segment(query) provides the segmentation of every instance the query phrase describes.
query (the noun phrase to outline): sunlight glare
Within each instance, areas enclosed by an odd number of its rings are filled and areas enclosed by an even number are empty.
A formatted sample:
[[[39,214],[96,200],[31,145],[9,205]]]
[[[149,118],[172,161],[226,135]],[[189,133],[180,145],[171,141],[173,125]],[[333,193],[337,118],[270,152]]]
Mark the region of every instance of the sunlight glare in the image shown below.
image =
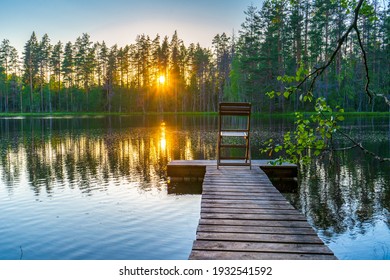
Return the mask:
[[[165,77],[166,76],[163,75],[159,76],[158,80],[160,84],[164,84],[165,82]]]
[[[162,122],[160,128],[160,133],[161,131],[160,138],[160,146],[162,151],[165,151],[167,147],[166,134],[166,127],[165,122]]]

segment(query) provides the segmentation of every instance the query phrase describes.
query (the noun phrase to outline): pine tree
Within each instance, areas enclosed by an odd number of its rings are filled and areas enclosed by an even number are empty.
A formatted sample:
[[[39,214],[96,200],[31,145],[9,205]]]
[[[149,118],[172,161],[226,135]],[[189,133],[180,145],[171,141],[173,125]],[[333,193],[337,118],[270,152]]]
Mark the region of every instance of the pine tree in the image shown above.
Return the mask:
[[[249,101],[253,102],[255,93],[260,86],[258,77],[259,67],[262,65],[260,56],[261,50],[261,43],[263,39],[263,35],[262,31],[267,26],[262,26],[261,21],[262,20],[256,7],[251,4],[245,12],[246,17],[244,23],[241,25],[242,29],[238,32],[240,36],[237,45],[237,50],[240,60],[241,81],[236,81],[236,83],[242,83],[242,90],[244,91],[239,93],[241,101]],[[259,104],[253,104],[255,109],[259,109]],[[263,7],[266,6],[267,2],[266,0]]]
[[[229,77],[231,69],[232,59],[232,45],[231,38],[224,33],[220,34],[222,35],[217,34],[212,41],[214,50],[214,57],[216,64],[216,71],[217,79],[215,87],[217,91],[217,98],[220,103],[223,99],[224,90],[229,83],[230,85]]]
[[[62,70],[63,78],[66,89],[66,110],[69,111],[69,108],[73,109],[73,97],[74,77],[75,73],[74,72],[75,67],[74,56],[73,46],[71,42],[68,42],[65,46],[64,51],[64,55],[62,63]],[[69,104],[69,94],[70,96],[70,107]]]
[[[4,111],[7,112],[8,110],[9,86],[9,73],[11,65],[11,58],[12,46],[10,46],[10,43],[8,39],[4,39],[1,44],[0,47],[0,112]],[[4,95],[4,102],[3,99],[3,93]]]
[[[4,39],[0,45],[0,112],[4,111],[7,112],[11,110],[16,111],[18,101],[17,95],[22,96],[21,94],[18,76],[19,65],[18,56],[17,50],[11,45],[8,39]],[[19,107],[22,112],[22,108],[20,104],[22,104],[22,99],[19,99]]]
[[[95,47],[91,41],[90,42],[90,37],[87,33],[83,33],[82,36],[77,38],[75,44],[75,54],[74,58],[75,66],[76,80],[75,80],[78,87],[83,89],[86,96],[85,106],[88,111],[89,105],[89,97],[90,87],[93,83],[93,74],[95,66]]]
[[[30,112],[33,112],[34,105],[33,102],[33,97],[38,77],[39,69],[39,54],[38,41],[34,31],[30,38],[25,45],[24,50],[24,79],[25,83],[29,85],[30,100],[29,104]]]
[[[103,43],[98,43],[95,45],[96,51],[96,59],[97,59],[96,63],[97,83],[100,88],[104,82],[104,78],[107,74],[109,48],[106,45],[105,41],[101,42]]]
[[[148,102],[150,97],[151,75],[151,42],[149,36],[144,34],[137,37],[136,41],[135,64],[136,64],[137,88],[139,97],[138,102],[138,106],[141,107],[143,112],[147,112],[149,104]]]
[[[47,83],[48,78],[50,75],[49,70],[49,66],[51,50],[52,47],[50,43],[50,39],[46,33],[42,38],[41,42],[38,45],[38,53],[39,75],[40,97],[41,102],[40,105],[40,111],[42,112],[47,111],[47,107],[44,101],[44,89]],[[48,104],[49,110],[51,113],[51,97],[50,86],[49,84],[48,95]]]
[[[61,76],[62,69],[61,67],[63,51],[63,46],[60,40],[56,45],[54,45],[51,55],[50,64],[51,67],[53,72],[53,81],[57,91],[57,100],[58,98],[57,106],[57,110],[61,110],[61,97],[60,93],[61,89]]]
[[[175,31],[173,35],[169,46],[170,52],[170,65],[169,69],[170,75],[170,82],[172,86],[174,97],[174,111],[177,112],[178,110],[178,105],[179,103],[178,96],[180,88],[181,76],[179,63],[180,55],[180,47],[182,43],[182,42],[178,37],[177,31]]]
[[[105,89],[107,101],[107,108],[108,112],[111,112],[112,103],[111,103],[114,93],[114,88],[117,82],[117,54],[118,52],[117,45],[114,45],[110,50],[108,55],[107,74],[106,72],[105,83]]]

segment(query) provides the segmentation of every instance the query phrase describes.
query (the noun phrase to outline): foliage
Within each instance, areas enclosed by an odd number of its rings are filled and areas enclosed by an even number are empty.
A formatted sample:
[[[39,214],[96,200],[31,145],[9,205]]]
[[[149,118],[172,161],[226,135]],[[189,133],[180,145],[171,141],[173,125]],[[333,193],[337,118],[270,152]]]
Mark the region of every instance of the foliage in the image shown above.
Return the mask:
[[[339,115],[345,111],[337,104],[335,113],[323,97],[317,97],[315,105],[315,113],[307,117],[300,113],[296,113],[295,130],[284,135],[283,143],[274,145],[272,138],[265,143],[265,148],[261,151],[266,152],[270,155],[274,152],[284,151],[284,156],[280,156],[274,163],[281,163],[286,160],[296,163],[306,163],[310,162],[313,156],[318,156],[326,150],[333,150],[332,138],[337,131],[355,145],[350,148],[357,147],[369,154],[380,160],[390,160],[374,154],[357,142],[346,133],[340,130],[338,122],[344,120],[343,115]],[[355,6],[353,19],[348,28],[339,35],[340,38],[328,57],[321,66],[318,66],[313,69],[308,68],[306,69],[302,63],[296,72],[295,76],[284,75],[278,77],[278,80],[291,85],[284,88],[284,92],[278,91],[273,91],[266,93],[270,98],[283,95],[286,99],[293,95],[299,95],[299,101],[305,104],[311,103],[314,97],[313,93],[320,78],[328,75],[328,69],[335,65],[338,76],[335,77],[338,83],[339,88],[345,76],[340,75],[341,69],[339,64],[342,47],[351,36],[351,32],[355,31],[357,40],[363,63],[365,81],[364,92],[371,102],[374,97],[381,96],[373,93],[370,87],[370,78],[373,73],[369,71],[368,66],[367,52],[363,43],[360,30],[357,24],[360,16],[367,16],[370,22],[377,20],[373,17],[374,11],[371,5],[369,8],[364,1],[360,0]],[[345,8],[351,3],[345,1],[340,4]],[[350,84],[343,90],[350,93]],[[386,102],[390,106],[387,97],[381,94]],[[338,5],[337,1],[331,4]]]
[[[214,37],[212,50],[204,48],[197,44],[186,46],[175,31],[171,39],[167,36],[161,38],[158,34],[154,40],[143,34],[138,36],[135,43],[121,47],[116,46],[107,47],[105,42],[92,42],[88,34],[84,33],[73,42],[51,44],[49,36],[45,33],[39,41],[34,31],[25,45],[22,56],[23,64],[19,64],[18,52],[5,39],[0,46],[0,112],[77,112],[100,111],[113,112],[216,111],[217,103],[223,99],[225,89],[230,88],[230,75],[233,46],[233,40],[224,33]],[[161,75],[165,77],[165,83],[159,83]],[[11,90],[10,84],[15,86]]]
[[[272,138],[263,143],[264,148],[261,151],[268,154],[269,157],[274,153],[283,154],[271,162],[274,164],[280,164],[287,161],[294,163],[306,164],[310,162],[313,156],[318,156],[329,148],[332,144],[333,135],[336,133],[339,128],[339,122],[344,120],[344,110],[337,106],[337,111],[333,111],[323,98],[317,98],[315,105],[315,113],[306,116],[302,113],[298,112],[295,113],[295,129],[284,134],[282,143],[276,143]]]
[[[134,43],[123,46],[107,46],[105,42],[92,42],[88,34],[83,34],[73,42],[52,44],[48,35],[44,34],[40,40],[34,32],[26,43],[22,54],[18,54],[6,38],[0,45],[0,112],[29,112],[90,111],[94,110],[112,112],[215,111],[219,101],[250,101],[255,112],[290,112],[311,110],[313,106],[309,101],[323,96],[332,107],[340,105],[347,111],[388,111],[388,106],[381,100],[389,98],[390,57],[389,36],[390,8],[388,3],[372,0],[363,1],[356,24],[361,32],[359,41],[357,36],[348,36],[333,58],[333,63],[323,70],[319,70],[333,55],[333,46],[337,46],[354,19],[355,4],[362,1],[348,0],[339,1],[333,0],[265,0],[261,7],[249,6],[245,12],[245,19],[237,35],[218,34],[212,39],[212,48],[205,48],[195,43],[185,45],[176,31],[171,37],[156,35],[155,39],[143,34],[139,35]],[[296,91],[293,86],[310,72],[316,80],[312,85],[306,82]],[[362,59],[361,52],[362,47],[366,50],[367,66]],[[161,75],[165,76],[166,84],[158,83]],[[367,82],[366,71],[371,79]],[[364,88],[369,88],[370,96]]]

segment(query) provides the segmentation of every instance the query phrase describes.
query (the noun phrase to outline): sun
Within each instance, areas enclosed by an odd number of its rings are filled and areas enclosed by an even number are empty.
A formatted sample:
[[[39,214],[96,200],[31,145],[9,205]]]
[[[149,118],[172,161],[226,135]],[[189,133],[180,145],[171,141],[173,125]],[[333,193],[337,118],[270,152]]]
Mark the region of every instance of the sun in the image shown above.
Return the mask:
[[[160,75],[158,78],[158,82],[161,84],[164,84],[166,80],[164,75]]]

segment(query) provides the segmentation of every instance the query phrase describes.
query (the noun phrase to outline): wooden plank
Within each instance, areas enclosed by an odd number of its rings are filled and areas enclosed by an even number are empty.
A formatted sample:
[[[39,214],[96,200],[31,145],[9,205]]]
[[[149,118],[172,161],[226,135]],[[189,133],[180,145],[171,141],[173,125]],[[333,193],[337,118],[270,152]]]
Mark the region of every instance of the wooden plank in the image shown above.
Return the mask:
[[[252,214],[230,213],[205,213],[201,212],[201,218],[204,219],[226,219],[247,220],[271,220],[278,221],[276,220],[291,221],[306,221],[306,219],[303,215],[297,214],[293,215],[289,215],[261,214]]]
[[[247,181],[236,181],[232,180],[224,181],[215,180],[211,180],[206,177],[204,177],[205,186],[212,185],[210,186],[217,187],[250,187],[260,189],[274,189],[269,185],[271,181],[261,181],[261,182],[257,180],[255,182]]]
[[[202,187],[203,193],[204,194],[222,194],[239,195],[248,195],[252,194],[260,196],[274,196],[276,195],[283,198],[285,197],[278,192],[278,191],[263,189],[257,189],[248,187],[244,187],[240,189],[239,189],[235,187],[227,188],[222,187],[215,188],[217,187]]]
[[[257,242],[265,242],[286,243],[309,244],[316,244],[323,245],[323,242],[315,235],[290,234],[273,234],[235,233],[226,233],[216,232],[218,233],[210,232],[198,232],[196,236],[196,240],[204,240],[227,241],[234,241]]]
[[[230,192],[249,193],[270,194],[281,194],[274,188],[262,188],[251,186],[242,186],[238,187],[237,185],[235,186],[229,186],[225,185],[221,186],[215,185],[211,186],[207,184],[202,187],[203,192],[205,193],[220,192]]]
[[[248,200],[238,199],[233,199],[229,200],[223,199],[204,199],[206,200],[202,200],[202,202],[215,203],[234,204],[240,203],[241,204],[248,204]],[[267,206],[278,205],[292,205],[287,202],[288,201],[278,200],[274,201],[264,200],[260,200],[256,201],[252,201],[252,204],[257,205]]]
[[[220,193],[213,193],[209,194],[204,191],[203,192],[202,197],[202,201],[214,201],[218,200],[223,201],[239,201],[242,203],[251,203],[260,204],[264,202],[264,204],[277,203],[281,203],[286,204],[286,202],[288,203],[284,197],[279,194],[264,194],[266,195],[253,193],[251,194],[226,194],[222,192]]]
[[[224,219],[226,220],[220,219],[202,219],[199,221],[199,225],[210,225],[233,226],[247,226],[270,227],[288,227],[307,228],[311,228],[309,224],[305,221],[296,221],[274,220],[271,221],[267,220],[238,220]]]
[[[206,190],[202,188],[204,195],[213,196],[224,195],[222,196],[242,197],[276,197],[286,199],[280,193],[274,192],[259,192],[250,190],[244,191],[236,191],[226,190],[208,189]]]
[[[225,208],[219,207],[221,208],[213,207],[202,207],[201,209],[201,213],[222,213],[227,214],[225,213],[234,214],[264,214],[273,215],[271,214],[278,215],[295,215],[297,214],[296,210],[292,209],[265,209],[259,208],[261,209],[256,209],[250,208],[252,209],[242,208]]]
[[[256,194],[268,194],[273,195],[271,194],[276,194],[280,195],[280,193],[275,189],[270,189],[272,188],[266,189],[254,187],[239,187],[235,186],[229,187],[224,187],[222,190],[221,187],[217,187],[208,185],[204,186],[203,184],[202,190],[206,193],[208,194],[219,193],[229,193],[233,194],[238,193],[243,193],[247,194],[251,193]]]
[[[245,225],[237,226],[225,225],[227,226],[221,225],[214,225],[200,224],[197,229],[197,232],[212,232],[235,233],[265,233],[272,234],[270,233],[281,234],[293,234],[316,235],[315,231],[311,228],[307,227],[308,228],[286,227],[271,227],[251,226]]]
[[[255,182],[257,183],[234,182],[227,182],[223,183],[217,182],[212,182],[206,178],[205,180],[203,177],[204,187],[207,188],[219,188],[223,190],[224,189],[232,189],[243,190],[247,189],[260,190],[266,191],[265,190],[273,191],[277,191],[274,186],[270,186],[270,182],[261,183]]]
[[[301,244],[279,243],[267,243],[245,242],[217,241],[213,242],[201,240],[194,241],[193,248],[195,250],[201,250],[220,251],[224,250],[228,251],[247,252],[268,252],[273,253],[277,252],[282,253],[293,253],[316,254],[320,254],[333,255],[332,251],[328,247],[320,245],[314,244]]]
[[[226,209],[230,208],[249,209],[294,209],[293,205],[282,203],[284,204],[266,204],[268,205],[260,204],[253,204],[255,203],[243,205],[242,203],[227,203],[211,202],[207,200],[202,200],[201,205],[201,207],[210,208],[222,208]]]
[[[190,166],[216,166],[217,162],[216,160],[174,160],[170,162],[169,163],[168,165],[176,166],[175,165],[181,166],[185,165]],[[274,165],[269,164],[270,160],[260,159],[253,159],[252,161],[252,165],[257,166],[268,166],[273,167]],[[277,165],[274,167],[286,168],[293,167],[297,167],[297,165],[295,164],[288,163],[284,163],[281,165]]]
[[[245,252],[223,251],[213,251],[193,250],[190,255],[189,259],[194,260],[333,260],[337,259],[332,255],[322,254],[297,254],[291,253],[269,252],[265,253],[261,252]]]

